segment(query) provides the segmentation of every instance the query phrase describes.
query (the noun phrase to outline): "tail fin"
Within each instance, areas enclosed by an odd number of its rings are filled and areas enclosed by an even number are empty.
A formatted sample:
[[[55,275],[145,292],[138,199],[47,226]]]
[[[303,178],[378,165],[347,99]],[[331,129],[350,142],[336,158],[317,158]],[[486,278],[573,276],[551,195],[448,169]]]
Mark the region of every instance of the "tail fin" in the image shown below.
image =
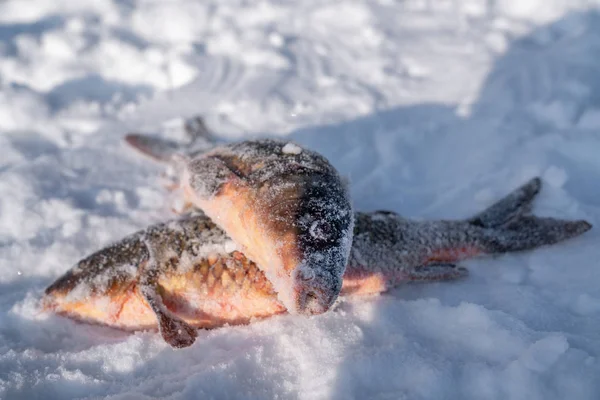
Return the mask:
[[[217,138],[208,128],[203,118],[199,116],[197,116],[190,119],[186,120],[184,127],[185,132],[189,139],[189,144],[195,143],[198,139],[202,139],[206,142],[211,143],[217,142]]]
[[[542,218],[529,215],[532,201],[541,189],[541,178],[535,177],[482,212],[469,219],[468,223],[485,229],[486,233],[487,251],[493,253],[498,253],[528,250],[547,245],[551,245],[578,236],[591,229],[592,225],[584,220],[575,221],[563,220],[552,218]]]
[[[132,147],[141,153],[157,161],[169,163],[173,161],[174,154],[185,154],[190,155],[204,152],[214,147],[218,140],[208,129],[202,117],[198,116],[193,118],[186,120],[184,124],[184,131],[189,140],[188,142],[182,143],[149,135],[136,133],[130,133],[125,136],[125,141]]]
[[[499,229],[488,231],[487,238],[490,252],[497,253],[510,252],[528,250],[547,245],[551,245],[580,235],[591,229],[592,225],[586,221],[582,220],[573,221],[550,218],[543,218],[532,216],[524,216],[518,218]]]
[[[136,150],[156,161],[163,162],[170,162],[174,154],[178,153],[180,146],[178,143],[171,141],[148,135],[131,133],[125,136],[125,141]]]
[[[536,177],[512,192],[502,199],[480,213],[469,219],[468,222],[473,225],[485,228],[499,228],[524,215],[530,212],[532,201],[539,192],[541,188],[541,179]]]

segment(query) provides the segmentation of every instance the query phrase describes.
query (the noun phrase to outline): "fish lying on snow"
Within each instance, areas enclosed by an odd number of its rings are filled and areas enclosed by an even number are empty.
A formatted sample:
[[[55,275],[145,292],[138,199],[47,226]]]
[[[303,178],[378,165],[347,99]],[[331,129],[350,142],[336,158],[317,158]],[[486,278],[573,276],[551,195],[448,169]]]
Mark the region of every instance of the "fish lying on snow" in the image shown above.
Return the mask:
[[[235,250],[236,245],[222,230],[205,215],[191,215],[181,219],[155,225],[132,235],[85,258],[46,289],[43,303],[46,309],[80,320],[103,324],[128,330],[159,328],[164,340],[174,347],[186,347],[194,342],[197,328],[212,328],[228,324],[244,324],[255,318],[263,318],[288,311],[284,303],[278,299],[276,289],[261,270],[240,251]],[[467,276],[467,270],[452,263],[471,256],[527,250],[556,243],[580,235],[592,227],[587,221],[569,221],[529,215],[531,202],[540,189],[541,181],[535,178],[473,218],[457,221],[410,221],[392,212],[355,213],[354,239],[341,290],[342,295],[359,295],[380,293],[404,282],[449,280]]]
[[[174,143],[142,135],[129,135],[125,138],[129,144],[156,159],[175,162],[180,166],[180,182],[188,202],[201,209],[238,244],[243,253],[263,271],[276,290],[279,299],[290,312],[298,314],[318,314],[327,311],[339,295],[351,245],[354,219],[347,189],[334,167],[321,155],[290,142],[270,139],[247,141],[213,147],[190,153],[188,143],[183,148]],[[206,128],[200,118],[190,129],[192,137],[206,137]]]

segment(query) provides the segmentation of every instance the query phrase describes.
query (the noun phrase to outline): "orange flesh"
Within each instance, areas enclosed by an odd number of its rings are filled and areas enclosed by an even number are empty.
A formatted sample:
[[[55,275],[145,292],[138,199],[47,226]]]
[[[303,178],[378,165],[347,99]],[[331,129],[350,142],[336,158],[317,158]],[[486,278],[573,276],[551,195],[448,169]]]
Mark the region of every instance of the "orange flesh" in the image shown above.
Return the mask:
[[[277,299],[276,293],[270,283],[256,265],[238,253],[222,257],[210,257],[201,261],[184,273],[176,271],[164,273],[159,279],[160,294],[167,308],[190,325],[200,328],[211,328],[229,324],[240,324],[249,322],[253,318],[262,318],[285,312],[285,308]],[[90,294],[84,298],[70,299],[67,293],[56,291],[47,295],[45,299],[45,307],[58,313],[81,320],[103,324],[129,330],[135,330],[153,328],[157,326],[156,316],[138,290],[134,282],[123,282],[121,286],[130,285],[128,290],[117,288]]]
[[[204,211],[207,215],[221,226],[234,241],[240,245],[243,252],[248,258],[257,263],[272,281],[277,281],[282,278],[289,279],[292,271],[298,264],[294,250],[295,236],[293,232],[278,232],[278,237],[273,237],[264,225],[264,218],[257,214],[257,207],[253,194],[249,188],[235,181],[224,184],[217,195],[211,199],[204,199],[196,195],[187,182],[184,186],[184,192],[188,201],[193,203]],[[286,287],[293,287],[291,280]],[[278,288],[281,293],[284,288]],[[270,210],[264,210],[267,214]],[[190,181],[186,178],[184,182]]]
[[[91,296],[77,301],[70,301],[65,298],[58,295],[51,295],[45,299],[46,304],[46,308],[50,309],[59,314],[80,320],[107,325],[127,330],[136,330],[154,328],[157,326],[156,316],[142,297],[136,290],[132,290],[124,296],[113,296],[100,294]]]
[[[228,324],[233,325],[249,323],[253,318],[263,318],[286,312],[286,308],[277,300],[277,296],[269,282],[253,263],[248,262],[245,271],[230,268],[218,263],[206,269],[206,265],[199,265],[186,274],[174,274],[162,277],[160,281],[164,303],[172,312],[192,326],[199,328],[214,328]],[[153,329],[157,327],[157,318],[134,284],[131,289],[119,295],[108,293],[93,295],[79,301],[72,301],[58,293],[53,293],[47,296],[46,301],[49,309],[60,314],[80,320],[102,324],[128,330]],[[385,277],[381,274],[373,274],[344,279],[342,295],[367,295],[381,293],[387,289]]]
[[[214,328],[228,324],[233,325],[249,323],[253,318],[263,318],[286,312],[286,308],[279,302],[271,284],[257,266],[238,252],[210,261],[206,260],[196,265],[186,273],[164,274],[159,280],[163,300],[168,309],[192,326],[200,328]],[[133,283],[131,288],[118,294],[113,291],[98,294],[79,301],[69,301],[67,297],[59,293],[50,293],[46,299],[49,308],[58,313],[81,320],[103,324],[127,330],[135,330],[157,328],[157,321],[155,315]],[[380,294],[389,288],[389,282],[402,280],[402,274],[387,276],[380,272],[356,271],[347,271],[344,277],[341,295],[348,296]]]
[[[158,281],[161,296],[168,309],[191,325],[200,328],[212,328],[228,324],[240,324],[247,323],[254,318],[262,318],[286,312],[273,287],[262,271],[242,253],[236,252],[228,255],[214,255],[200,260],[186,271],[182,272],[176,269],[162,273]],[[83,298],[72,299],[68,296],[72,291],[62,292],[57,290],[47,295],[45,300],[47,308],[61,314],[85,321],[99,323],[128,330],[155,328],[157,324],[156,316],[138,290],[135,281],[128,281],[103,291],[99,290]],[[390,285],[407,279],[400,271],[392,275],[368,270],[348,269],[344,277],[341,295],[367,295],[381,293],[388,289]],[[439,262],[449,262],[480,254],[482,252],[473,246],[453,249],[444,249],[432,254],[424,263]]]
[[[375,274],[352,277],[344,277],[341,295],[368,295],[382,293],[387,289],[387,279],[380,273],[375,273]]]
[[[195,204],[222,227],[234,241],[242,246],[245,254],[251,259],[261,265],[269,265],[266,261],[271,260],[273,253],[271,248],[264,248],[269,242],[263,229],[259,229],[259,225],[256,216],[252,211],[252,207],[248,202],[251,196],[248,188],[230,183],[224,185],[216,198],[206,200],[196,195],[191,187],[186,182],[184,189],[188,201]]]

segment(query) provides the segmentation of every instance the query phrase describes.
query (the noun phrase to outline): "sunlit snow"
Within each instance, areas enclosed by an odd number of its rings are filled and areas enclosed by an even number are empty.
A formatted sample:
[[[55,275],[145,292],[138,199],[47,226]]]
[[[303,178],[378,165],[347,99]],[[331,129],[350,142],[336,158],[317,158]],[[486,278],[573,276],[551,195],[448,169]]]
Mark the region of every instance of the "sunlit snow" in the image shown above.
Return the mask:
[[[0,399],[206,399],[210,398],[395,399],[599,399],[600,395],[600,46],[600,2],[588,0],[346,1],[144,1],[8,0],[0,3]],[[122,143],[126,132],[153,132],[178,141],[184,136],[174,122],[200,113],[223,141],[274,135],[323,153],[348,181],[355,210],[390,210],[415,219],[463,218],[478,212],[531,177],[542,176],[544,188],[533,208],[538,215],[588,220],[596,227],[579,238],[545,249],[465,262],[471,277],[457,282],[402,286],[382,296],[341,302],[334,311],[314,317],[282,316],[244,326],[201,331],[193,347],[173,351],[156,332],[126,333],[42,313],[36,305],[44,288],[81,258],[147,225],[172,218],[169,195],[160,182],[161,167],[140,157]]]

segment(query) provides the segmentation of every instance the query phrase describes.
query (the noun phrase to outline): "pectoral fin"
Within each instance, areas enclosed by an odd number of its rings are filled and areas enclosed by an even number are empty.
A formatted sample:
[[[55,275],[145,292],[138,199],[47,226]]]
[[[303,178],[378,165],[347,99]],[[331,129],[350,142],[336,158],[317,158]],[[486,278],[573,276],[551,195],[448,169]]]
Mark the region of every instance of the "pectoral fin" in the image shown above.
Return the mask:
[[[164,340],[173,347],[178,348],[182,348],[187,347],[193,344],[197,335],[196,329],[191,326],[173,313],[165,306],[162,296],[162,288],[158,282],[158,266],[155,262],[150,262],[145,265],[140,277],[138,288],[139,291],[156,316],[160,332]]]
[[[173,347],[178,348],[188,347],[194,343],[197,335],[196,329],[191,326],[168,310],[164,304],[162,298],[159,293],[158,285],[149,283],[140,285],[140,291],[144,298],[155,314],[159,325],[159,330],[164,340]]]

